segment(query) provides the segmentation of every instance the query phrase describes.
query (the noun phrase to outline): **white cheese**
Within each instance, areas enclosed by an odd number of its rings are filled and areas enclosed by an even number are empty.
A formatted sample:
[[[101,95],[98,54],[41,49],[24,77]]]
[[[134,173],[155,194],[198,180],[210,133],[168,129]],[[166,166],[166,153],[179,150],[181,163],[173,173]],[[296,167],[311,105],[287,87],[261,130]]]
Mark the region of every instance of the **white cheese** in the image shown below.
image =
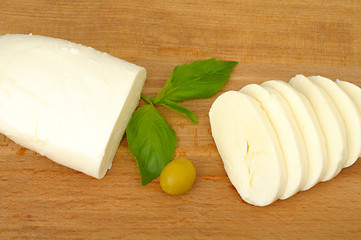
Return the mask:
[[[325,173],[327,165],[327,155],[326,146],[323,134],[315,113],[309,101],[301,94],[291,87],[288,83],[282,81],[273,80],[262,83],[261,86],[266,86],[271,88],[280,93],[288,104],[300,129],[300,131],[304,141],[307,155],[308,169],[307,168],[308,176],[306,182],[302,190],[306,190],[318,183]]]
[[[361,88],[349,82],[338,80],[336,80],[336,84],[348,95],[355,105],[357,107],[360,118],[361,118]]]
[[[319,87],[310,80],[302,75],[298,75],[290,80],[290,85],[307,97],[311,104],[319,121],[326,142],[327,152],[327,170],[321,181],[326,181],[331,179],[337,175],[341,170],[347,158],[347,147],[345,126],[341,117],[336,107],[333,102],[323,89]]]
[[[219,96],[210,109],[210,119],[212,134],[224,164],[224,166],[230,180],[244,200],[252,205],[263,206],[268,205],[283,195],[286,183],[286,172],[282,153],[275,133],[270,122],[261,107],[259,103],[252,98],[242,93],[234,91],[230,91]]]
[[[17,143],[46,156],[56,162],[97,178],[102,178],[111,164],[127,124],[138,103],[141,90],[145,80],[146,72],[143,68],[90,48],[64,40],[40,36],[28,35],[5,35],[0,37],[0,132],[4,134]]]
[[[308,173],[307,170],[308,166],[306,152],[302,136],[296,121],[288,105],[278,92],[272,89],[255,84],[251,84],[242,88],[240,91],[254,98],[260,102],[261,106],[264,110],[272,125],[278,138],[282,150],[287,171],[286,189],[284,193],[281,197],[281,199],[285,199],[293,195],[303,188],[306,182]]]
[[[357,107],[358,108],[360,113],[361,113],[361,88],[349,82],[338,80],[336,80],[336,84],[348,95]]]
[[[319,76],[308,77],[310,80],[324,90],[332,100],[340,114],[345,126],[347,142],[347,149],[348,155],[343,167],[347,167],[352,165],[356,161],[360,155],[361,151],[361,120],[360,116],[359,111],[348,95],[334,82],[330,79]]]

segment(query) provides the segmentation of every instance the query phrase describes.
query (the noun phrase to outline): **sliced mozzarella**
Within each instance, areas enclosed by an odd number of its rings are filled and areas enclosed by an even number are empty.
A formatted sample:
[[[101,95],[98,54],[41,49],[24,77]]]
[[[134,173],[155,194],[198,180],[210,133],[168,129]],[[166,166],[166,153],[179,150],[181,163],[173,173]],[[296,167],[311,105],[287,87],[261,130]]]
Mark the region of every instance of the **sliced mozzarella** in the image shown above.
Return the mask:
[[[140,93],[144,83],[146,72],[143,68],[90,48],[64,40],[40,36],[26,35],[5,35],[0,37],[0,131],[19,144],[36,151],[59,163],[97,178],[102,178],[110,166],[131,115],[138,104]]]
[[[360,113],[361,113],[361,88],[349,82],[338,80],[336,80],[336,84],[348,95],[357,107],[358,108]]]
[[[250,97],[242,93],[234,91],[230,91],[219,96],[212,106],[209,113],[212,132],[213,137],[223,161],[225,169],[230,180],[244,200],[251,204],[259,206],[264,206],[269,204],[278,199],[284,192],[286,180],[286,173],[282,153],[275,133],[267,117],[261,108],[260,104]]]
[[[309,101],[301,94],[291,87],[288,83],[282,81],[272,80],[263,83],[262,86],[270,87],[280,93],[290,108],[300,129],[305,145],[307,155],[308,169],[307,168],[308,176],[306,182],[302,190],[306,190],[318,183],[325,173],[327,165],[327,153],[326,146],[323,134],[319,123],[315,113]]]
[[[256,84],[250,84],[241,89],[242,92],[256,99],[261,105],[275,130],[277,136],[282,150],[287,171],[287,181],[285,193],[281,197],[281,199],[285,199],[293,195],[302,188],[303,188],[307,179],[307,158],[302,136],[296,121],[294,118],[292,113],[287,104],[276,91],[270,88],[267,89]]]
[[[326,142],[327,152],[327,170],[321,181],[326,181],[331,179],[340,172],[347,158],[347,147],[345,127],[342,119],[336,107],[333,102],[323,89],[319,87],[310,80],[302,75],[298,75],[290,80],[290,85],[308,98],[315,112],[320,124]]]
[[[336,80],[336,84],[348,95],[355,105],[357,107],[360,118],[361,118],[361,88],[349,82],[338,80]]]
[[[345,126],[347,142],[347,158],[343,166],[343,167],[347,167],[352,165],[356,161],[360,155],[361,151],[361,121],[359,112],[357,108],[350,98],[336,83],[329,79],[319,76],[308,77],[310,80],[324,90],[332,100],[340,114],[342,119]]]

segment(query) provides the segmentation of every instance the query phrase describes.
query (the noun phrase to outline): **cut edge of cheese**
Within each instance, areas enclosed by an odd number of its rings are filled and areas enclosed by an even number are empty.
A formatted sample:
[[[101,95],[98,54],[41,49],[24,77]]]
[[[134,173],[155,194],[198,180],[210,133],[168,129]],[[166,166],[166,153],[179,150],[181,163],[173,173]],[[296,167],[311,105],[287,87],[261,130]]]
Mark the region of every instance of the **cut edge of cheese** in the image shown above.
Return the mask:
[[[288,104],[295,118],[300,129],[300,131],[304,141],[308,160],[308,175],[306,183],[301,190],[306,190],[318,183],[326,171],[327,163],[327,154],[324,136],[315,113],[310,103],[306,98],[287,83],[279,80],[271,80],[263,83],[260,85],[272,88],[280,93]]]
[[[287,103],[280,95],[279,93],[272,89],[267,87],[263,87],[257,84],[249,84],[241,89],[240,91],[252,97],[258,101],[264,110],[271,123],[276,134],[283,154],[283,157],[287,171],[287,182],[285,191],[280,198],[285,200],[302,189],[307,179],[307,165],[308,167],[306,152],[302,136],[296,121]]]
[[[361,118],[361,88],[356,85],[349,82],[340,80],[336,80],[336,84],[348,95],[355,105],[357,107],[360,118]],[[361,154],[360,155],[361,157]]]
[[[327,169],[325,174],[321,179],[321,181],[328,181],[337,175],[342,169],[347,157],[347,147],[345,127],[340,115],[336,107],[332,101],[322,88],[319,87],[306,77],[302,75],[297,75],[288,82],[291,86],[305,96],[309,101],[315,112],[325,139],[327,150]]]
[[[337,108],[344,123],[346,132],[347,144],[347,158],[343,166],[344,167],[350,166],[357,160],[361,153],[361,120],[360,116],[359,111],[353,102],[350,98],[336,83],[329,79],[324,77],[318,76],[311,76],[313,77],[308,77],[311,81],[323,89],[330,98],[334,103]]]
[[[144,67],[136,76],[131,89],[117,120],[115,124],[105,150],[104,156],[102,160],[97,174],[97,178],[102,178],[106,173],[108,169],[110,169],[112,162],[123,136],[128,123],[130,121],[132,114],[138,105],[142,88],[144,84],[146,76],[146,72]]]
[[[258,206],[263,206],[268,205],[277,200],[284,192],[286,181],[286,170],[284,165],[283,156],[278,141],[277,137],[270,122],[258,102],[245,94],[235,91],[228,91],[219,96],[213,103],[209,113],[212,135],[214,139],[219,153],[224,164],[224,167],[230,180],[243,200],[251,204]]]

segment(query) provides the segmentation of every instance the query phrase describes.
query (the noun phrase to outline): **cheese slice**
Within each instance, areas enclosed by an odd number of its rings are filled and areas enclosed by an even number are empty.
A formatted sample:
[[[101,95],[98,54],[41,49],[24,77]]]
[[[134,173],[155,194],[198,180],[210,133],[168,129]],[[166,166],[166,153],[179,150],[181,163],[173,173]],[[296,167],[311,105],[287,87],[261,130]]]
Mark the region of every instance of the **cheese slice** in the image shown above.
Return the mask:
[[[347,147],[345,126],[341,117],[336,107],[333,102],[323,89],[319,87],[310,80],[302,75],[298,75],[293,78],[289,82],[291,86],[307,97],[311,104],[315,112],[321,127],[326,142],[327,152],[327,169],[325,175],[321,179],[321,181],[326,181],[331,179],[337,175],[341,170],[347,158]]]
[[[230,91],[219,96],[213,104],[209,112],[212,134],[224,164],[224,166],[230,180],[242,198],[248,203],[259,206],[264,206],[273,202],[283,195],[285,189],[286,179],[286,172],[282,153],[276,135],[270,122],[258,102],[252,98],[242,93],[235,91]]]
[[[355,105],[357,107],[360,118],[361,118],[361,88],[349,82],[338,80],[336,80],[336,84],[348,95]]]
[[[321,128],[316,115],[309,101],[301,94],[284,81],[272,80],[263,83],[261,86],[266,86],[275,90],[280,93],[290,108],[300,129],[300,130],[306,150],[308,167],[307,169],[308,175],[305,185],[301,190],[306,190],[317,184],[324,175],[327,167],[327,153],[325,141]]]
[[[46,156],[56,162],[97,178],[102,178],[110,167],[131,115],[137,106],[146,75],[145,69],[117,58],[90,48],[64,40],[41,36],[15,34],[0,36],[0,132],[4,134],[19,144]]]
[[[313,76],[308,78],[324,90],[332,100],[340,114],[345,126],[347,142],[347,149],[348,155],[343,167],[349,167],[357,160],[361,153],[361,120],[360,116],[359,111],[348,95],[334,82],[330,79],[319,76]]]
[[[272,89],[255,84],[251,84],[242,88],[240,91],[254,98],[260,102],[261,106],[264,110],[272,125],[278,138],[282,150],[287,171],[287,177],[285,193],[281,197],[281,199],[285,199],[293,195],[303,188],[306,182],[308,173],[307,170],[308,166],[306,152],[302,136],[296,121],[287,103],[282,98],[279,93]]]

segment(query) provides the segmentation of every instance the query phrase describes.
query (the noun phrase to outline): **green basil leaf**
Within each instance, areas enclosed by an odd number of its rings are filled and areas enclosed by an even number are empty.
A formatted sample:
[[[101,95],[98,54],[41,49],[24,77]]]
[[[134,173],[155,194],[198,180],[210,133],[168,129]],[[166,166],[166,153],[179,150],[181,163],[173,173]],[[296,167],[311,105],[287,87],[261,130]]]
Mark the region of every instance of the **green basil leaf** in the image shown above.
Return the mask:
[[[149,104],[153,104],[154,103],[155,99],[154,97],[148,97],[142,94],[141,94],[140,98],[144,100]]]
[[[174,111],[182,114],[188,117],[192,122],[197,124],[198,122],[198,121],[194,113],[188,109],[183,106],[180,105],[176,103],[169,100],[164,100],[158,103],[158,104],[166,107]]]
[[[237,62],[231,61],[218,61],[214,58],[202,61],[195,61],[189,64],[185,64],[180,66],[176,66],[161,92],[155,97],[155,103],[158,103],[164,100],[169,100],[175,102],[181,102],[185,100],[197,98],[207,98],[212,96],[224,87],[224,84],[230,79],[230,73],[237,64]]]
[[[173,159],[175,150],[177,143],[176,135],[174,131],[163,116],[158,112],[152,104],[140,107],[133,115],[126,129],[127,139],[130,151],[136,160],[140,171],[142,185],[145,185],[159,176],[163,168]]]

